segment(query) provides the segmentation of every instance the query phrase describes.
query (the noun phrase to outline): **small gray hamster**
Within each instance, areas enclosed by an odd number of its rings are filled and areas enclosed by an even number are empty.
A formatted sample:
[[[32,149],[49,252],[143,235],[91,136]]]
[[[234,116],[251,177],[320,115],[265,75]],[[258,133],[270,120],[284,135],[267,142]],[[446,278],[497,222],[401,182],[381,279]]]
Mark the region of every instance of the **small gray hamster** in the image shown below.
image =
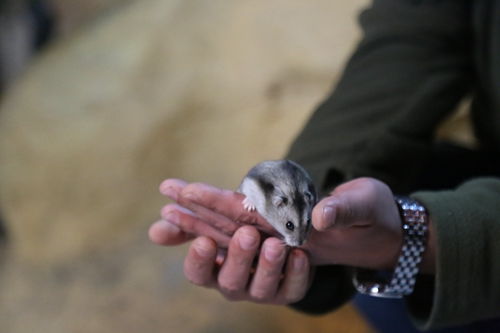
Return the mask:
[[[245,209],[252,211],[256,210],[261,215],[282,235],[285,243],[290,246],[299,246],[304,243],[311,227],[311,213],[317,199],[316,191],[310,177],[304,168],[291,160],[277,160],[275,161],[264,161],[251,168],[242,181],[237,191],[247,196],[242,203]]]

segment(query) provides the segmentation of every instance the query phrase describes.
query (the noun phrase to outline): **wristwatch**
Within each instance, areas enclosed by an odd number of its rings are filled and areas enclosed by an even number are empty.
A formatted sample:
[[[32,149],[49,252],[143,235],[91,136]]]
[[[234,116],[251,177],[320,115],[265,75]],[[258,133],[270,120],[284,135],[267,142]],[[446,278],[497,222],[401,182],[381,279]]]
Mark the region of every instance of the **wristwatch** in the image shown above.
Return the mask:
[[[388,273],[358,269],[354,269],[353,284],[357,290],[361,293],[373,296],[387,298],[401,298],[412,293],[416,282],[416,278],[419,270],[418,266],[422,259],[422,256],[425,249],[428,227],[428,216],[425,208],[417,201],[408,197],[395,196],[395,201],[399,209],[402,222],[403,236],[403,246],[396,266],[393,272]]]

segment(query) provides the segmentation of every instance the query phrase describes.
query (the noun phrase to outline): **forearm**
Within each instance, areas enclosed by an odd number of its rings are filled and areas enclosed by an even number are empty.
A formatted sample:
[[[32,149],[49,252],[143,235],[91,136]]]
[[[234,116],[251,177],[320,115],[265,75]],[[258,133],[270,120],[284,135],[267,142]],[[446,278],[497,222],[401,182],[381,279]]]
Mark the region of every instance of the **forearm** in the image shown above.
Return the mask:
[[[407,192],[416,176],[429,155],[435,129],[446,115],[450,113],[468,89],[470,77],[466,36],[466,9],[461,1],[428,1],[424,2],[383,0],[374,2],[372,7],[362,13],[360,20],[364,35],[348,64],[333,93],[320,106],[290,149],[289,157],[305,166],[311,173],[319,189],[326,193],[336,184],[361,176],[370,176],[384,181],[397,193]]]
[[[292,146],[287,157],[300,163],[310,172],[320,193],[324,195],[341,183],[360,176],[371,176],[386,182],[396,194],[403,194],[409,191],[430,154],[434,131],[443,118],[452,111],[457,103],[468,90],[469,76],[467,43],[465,39],[466,19],[466,8],[463,1],[432,1],[424,2],[384,0],[374,1],[373,6],[361,14],[360,21],[364,35],[348,64],[334,92],[317,110]],[[312,291],[307,300],[297,305],[301,308],[308,308],[315,313],[313,299],[324,309],[333,309],[349,298],[345,294],[312,296]],[[339,266],[337,272],[330,279],[352,293],[349,269]],[[424,272],[433,272],[435,246],[427,249],[422,268]],[[429,235],[432,245],[436,234],[432,226]]]
[[[421,304],[410,301],[409,305],[417,323],[422,328],[436,327],[469,322],[499,315],[500,304],[500,288],[497,283],[500,279],[500,263],[498,259],[500,252],[500,219],[497,214],[500,203],[500,180],[495,178],[484,178],[471,181],[452,191],[419,192],[412,195],[427,207],[434,226],[434,236],[436,265],[434,294],[428,311],[422,311]]]

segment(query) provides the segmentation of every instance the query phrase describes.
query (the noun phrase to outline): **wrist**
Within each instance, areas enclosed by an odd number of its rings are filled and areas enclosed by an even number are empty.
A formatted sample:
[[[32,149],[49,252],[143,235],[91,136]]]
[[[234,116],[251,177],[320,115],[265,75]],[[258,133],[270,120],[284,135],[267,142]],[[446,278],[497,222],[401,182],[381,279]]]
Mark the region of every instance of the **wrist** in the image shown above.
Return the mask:
[[[362,277],[356,269],[353,281],[354,285],[359,292],[373,296],[395,298],[400,298],[404,296],[409,295],[413,292],[418,272],[422,264],[424,251],[427,249],[428,225],[429,220],[426,209],[417,201],[407,197],[396,197],[395,199],[400,215],[403,234],[403,243],[397,263],[389,278],[385,277],[370,278]],[[426,269],[431,269],[433,255],[431,254],[426,260]]]

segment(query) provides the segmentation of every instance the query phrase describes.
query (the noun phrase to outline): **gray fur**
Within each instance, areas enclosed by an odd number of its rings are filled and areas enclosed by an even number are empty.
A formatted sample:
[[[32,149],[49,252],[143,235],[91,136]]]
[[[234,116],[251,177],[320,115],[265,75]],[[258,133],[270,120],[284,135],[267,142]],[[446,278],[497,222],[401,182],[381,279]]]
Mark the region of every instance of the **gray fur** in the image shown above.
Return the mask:
[[[317,195],[310,177],[304,168],[292,161],[286,160],[278,160],[276,161],[265,161],[258,164],[251,169],[240,184],[238,191],[245,194],[247,203],[250,202],[261,215],[282,235],[285,242],[291,246],[301,246],[306,239],[311,226],[311,213],[317,199]],[[294,230],[290,231],[286,226],[288,221],[294,224]]]

